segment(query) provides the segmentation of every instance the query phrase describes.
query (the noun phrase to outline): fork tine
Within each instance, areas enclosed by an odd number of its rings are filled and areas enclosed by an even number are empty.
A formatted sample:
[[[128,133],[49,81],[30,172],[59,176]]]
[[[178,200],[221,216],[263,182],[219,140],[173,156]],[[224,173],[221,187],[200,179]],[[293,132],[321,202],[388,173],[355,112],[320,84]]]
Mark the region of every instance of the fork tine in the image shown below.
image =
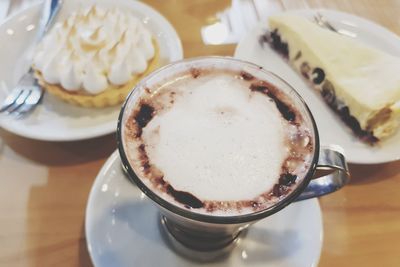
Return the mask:
[[[324,23],[329,30],[336,32],[338,32],[338,31],[334,26],[333,28],[332,24],[325,20],[324,19]]]
[[[28,97],[22,106],[12,113],[14,114],[17,119],[22,118],[36,107],[38,102],[40,101],[43,95],[43,90],[32,90],[31,94]]]
[[[26,100],[30,95],[32,91],[33,90],[22,90],[21,93],[15,101],[7,110],[9,114],[14,112],[18,109],[24,104]]]
[[[334,26],[333,28],[332,24],[328,21],[326,19],[321,13],[317,12],[314,16],[314,18],[319,25],[328,29],[335,32],[339,32],[338,31]]]
[[[41,89],[36,88],[38,87],[33,87],[35,88],[31,90],[31,94],[30,95],[26,101],[25,104],[30,105],[36,105],[41,99],[43,95],[44,91]]]
[[[14,89],[6,98],[3,102],[1,109],[0,107],[0,112],[3,112],[13,105],[17,99],[21,96],[22,92],[22,90],[20,89]]]

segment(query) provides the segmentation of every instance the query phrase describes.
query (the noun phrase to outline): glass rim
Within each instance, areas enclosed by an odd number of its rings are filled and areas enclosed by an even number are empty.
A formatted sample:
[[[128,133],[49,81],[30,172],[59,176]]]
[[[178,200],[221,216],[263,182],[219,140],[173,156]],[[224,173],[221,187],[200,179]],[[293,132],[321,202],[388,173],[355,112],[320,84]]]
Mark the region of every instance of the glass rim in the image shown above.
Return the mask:
[[[208,223],[219,224],[237,224],[249,222],[261,219],[269,216],[281,210],[294,201],[304,190],[312,178],[317,165],[320,147],[319,140],[319,136],[315,120],[308,106],[304,100],[296,90],[282,78],[270,71],[266,70],[262,67],[256,64],[243,60],[230,57],[218,56],[202,56],[200,57],[188,58],[170,63],[154,71],[145,77],[137,84],[133,88],[126,98],[124,103],[121,108],[118,119],[117,128],[117,145],[119,152],[121,161],[123,166],[127,172],[127,176],[129,180],[138,186],[141,191],[153,201],[162,207],[173,213],[192,220]],[[211,215],[197,212],[175,205],[159,196],[138,177],[130,164],[125,152],[123,141],[122,125],[126,107],[135,91],[142,87],[145,82],[158,74],[163,72],[171,67],[176,65],[189,63],[209,59],[228,61],[257,68],[262,72],[271,75],[286,84],[286,85],[303,106],[305,115],[309,118],[313,129],[314,153],[309,167],[300,184],[291,192],[281,200],[265,209],[254,212],[244,214],[224,216],[218,215]]]

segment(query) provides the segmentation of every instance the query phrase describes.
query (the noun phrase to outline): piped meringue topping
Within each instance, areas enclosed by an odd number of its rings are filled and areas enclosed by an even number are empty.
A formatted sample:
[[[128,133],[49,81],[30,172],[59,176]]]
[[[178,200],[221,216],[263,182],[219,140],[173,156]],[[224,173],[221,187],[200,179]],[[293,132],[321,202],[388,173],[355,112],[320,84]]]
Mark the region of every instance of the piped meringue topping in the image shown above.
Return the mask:
[[[81,89],[90,94],[98,94],[105,90],[111,85],[123,85],[130,81],[133,76],[144,72],[148,66],[148,61],[154,57],[155,50],[152,41],[152,35],[144,26],[141,21],[128,12],[115,8],[107,10],[97,6],[93,6],[84,10],[77,11],[72,14],[62,23],[58,23],[36,48],[33,63],[34,68],[42,73],[44,80],[51,84],[60,84],[66,91],[76,91]]]

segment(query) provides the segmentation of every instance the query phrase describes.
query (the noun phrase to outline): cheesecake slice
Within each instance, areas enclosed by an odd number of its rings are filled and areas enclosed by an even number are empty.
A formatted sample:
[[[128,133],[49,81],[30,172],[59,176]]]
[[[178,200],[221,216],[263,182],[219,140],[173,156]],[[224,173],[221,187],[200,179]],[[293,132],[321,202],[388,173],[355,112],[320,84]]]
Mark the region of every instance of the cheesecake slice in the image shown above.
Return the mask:
[[[269,18],[270,31],[263,38],[275,50],[288,60],[295,70],[311,83],[314,88],[319,91],[325,101],[353,131],[359,138],[371,144],[383,139],[393,134],[399,126],[400,112],[400,58],[391,55],[360,42],[353,38],[345,36],[323,28],[305,18],[289,14],[275,15]]]

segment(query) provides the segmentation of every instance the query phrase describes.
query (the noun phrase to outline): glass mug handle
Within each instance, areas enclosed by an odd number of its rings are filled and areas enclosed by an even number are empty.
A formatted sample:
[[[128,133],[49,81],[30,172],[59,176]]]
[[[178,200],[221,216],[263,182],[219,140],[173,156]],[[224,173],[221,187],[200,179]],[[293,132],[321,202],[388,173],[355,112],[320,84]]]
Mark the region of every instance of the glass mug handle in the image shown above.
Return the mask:
[[[343,154],[332,147],[320,147],[319,158],[316,169],[319,170],[332,170],[332,172],[324,176],[312,179],[306,188],[299,196],[295,201],[298,201],[321,196],[331,193],[336,191],[345,185],[350,179],[350,174],[348,168],[347,163]]]

